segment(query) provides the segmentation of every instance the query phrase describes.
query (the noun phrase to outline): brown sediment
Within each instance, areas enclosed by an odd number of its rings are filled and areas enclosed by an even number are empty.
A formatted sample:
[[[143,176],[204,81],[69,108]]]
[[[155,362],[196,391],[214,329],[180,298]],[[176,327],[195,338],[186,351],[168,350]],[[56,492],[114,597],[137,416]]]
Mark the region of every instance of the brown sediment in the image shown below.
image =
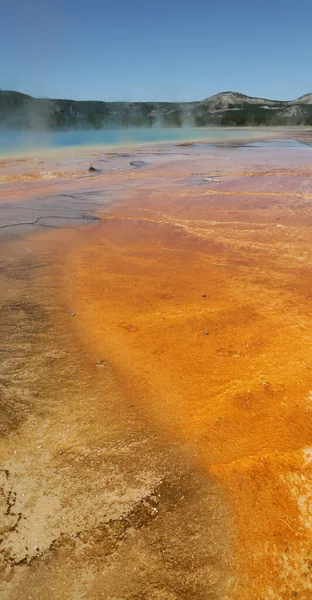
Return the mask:
[[[71,171],[70,173],[66,172],[55,172],[45,171],[47,172],[34,173],[12,174],[0,175],[0,184],[10,183],[32,181],[36,181],[54,179],[65,179],[86,176],[86,173],[83,171]]]
[[[2,544],[3,572],[2,593],[5,600],[61,598],[173,600],[310,598],[311,484],[311,285],[311,171],[307,155],[304,164],[289,153],[238,154],[234,148],[229,157],[222,149],[208,159],[197,156],[131,173],[114,173],[97,179],[110,185],[115,202],[98,196],[91,214],[100,220],[91,226],[70,230],[35,233],[2,244],[4,263],[1,270],[4,389],[3,498],[4,525]],[[197,188],[192,176],[203,172],[223,174],[219,183]]]
[[[207,478],[181,446],[168,445],[124,395],[112,367],[95,348],[87,349],[77,335],[76,324],[81,318],[68,308],[73,299],[62,292],[62,280],[67,277],[67,266],[64,261],[68,248],[79,241],[80,231],[56,231],[29,235],[1,243],[2,267],[0,275],[1,303],[0,331],[1,335],[1,466],[0,594],[4,600],[79,598],[122,598],[189,599],[222,598],[226,582],[232,571],[232,532],[230,507],[217,483]]]

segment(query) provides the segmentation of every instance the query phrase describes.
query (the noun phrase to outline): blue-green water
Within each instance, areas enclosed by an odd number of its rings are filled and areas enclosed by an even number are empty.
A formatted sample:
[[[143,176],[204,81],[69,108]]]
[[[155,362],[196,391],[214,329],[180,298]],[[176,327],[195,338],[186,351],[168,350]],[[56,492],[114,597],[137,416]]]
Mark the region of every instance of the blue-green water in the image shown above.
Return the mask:
[[[96,131],[74,131],[52,132],[32,132],[16,130],[0,131],[0,154],[5,155],[49,148],[53,149],[71,147],[114,146],[118,145],[169,142],[176,142],[188,140],[218,140],[250,138],[259,134],[259,130],[245,128],[241,129],[208,128],[202,129],[192,128],[170,129],[152,128],[146,129],[140,128],[132,129],[107,129]]]

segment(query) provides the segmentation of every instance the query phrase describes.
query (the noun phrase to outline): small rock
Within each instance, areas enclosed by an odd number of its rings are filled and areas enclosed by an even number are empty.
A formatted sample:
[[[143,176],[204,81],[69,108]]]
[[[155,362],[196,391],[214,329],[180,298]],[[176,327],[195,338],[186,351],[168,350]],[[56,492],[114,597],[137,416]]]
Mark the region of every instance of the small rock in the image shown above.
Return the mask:
[[[206,294],[203,294],[202,297],[205,298],[206,296]]]
[[[209,332],[208,331],[204,331],[205,336],[206,335],[209,335]]]
[[[96,168],[94,168],[91,164],[88,170],[90,172],[96,172]]]
[[[145,161],[137,160],[135,160],[130,162],[130,166],[132,166],[136,168],[141,168],[148,165],[147,164]]]

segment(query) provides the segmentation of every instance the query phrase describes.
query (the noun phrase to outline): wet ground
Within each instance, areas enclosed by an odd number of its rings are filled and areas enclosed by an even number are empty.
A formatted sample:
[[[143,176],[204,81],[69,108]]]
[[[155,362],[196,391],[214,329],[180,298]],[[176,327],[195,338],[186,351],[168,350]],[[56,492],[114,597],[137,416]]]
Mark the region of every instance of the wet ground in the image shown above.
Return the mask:
[[[170,600],[311,598],[311,374],[311,300],[312,148],[283,139],[277,143],[220,147],[201,144],[145,148],[80,156],[48,157],[4,160],[0,167],[2,185],[0,213],[0,297],[1,529],[1,599],[45,599]]]

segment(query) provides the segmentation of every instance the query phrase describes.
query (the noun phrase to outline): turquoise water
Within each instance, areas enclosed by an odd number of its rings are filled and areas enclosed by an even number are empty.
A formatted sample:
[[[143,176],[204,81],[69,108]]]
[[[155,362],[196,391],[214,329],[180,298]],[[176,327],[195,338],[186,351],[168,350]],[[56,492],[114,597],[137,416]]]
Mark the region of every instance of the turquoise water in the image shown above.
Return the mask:
[[[86,147],[123,145],[135,143],[139,144],[157,142],[175,142],[189,140],[220,140],[249,138],[259,134],[259,130],[245,128],[241,129],[209,128],[202,129],[192,128],[171,129],[151,128],[147,129],[139,128],[133,129],[110,129],[95,131],[35,132],[31,132],[15,130],[0,131],[0,155],[11,154],[47,148]]]
[[[269,147],[276,148],[311,148],[306,143],[295,140],[273,140],[271,141],[258,141],[252,142],[246,145],[246,148],[271,148]]]

